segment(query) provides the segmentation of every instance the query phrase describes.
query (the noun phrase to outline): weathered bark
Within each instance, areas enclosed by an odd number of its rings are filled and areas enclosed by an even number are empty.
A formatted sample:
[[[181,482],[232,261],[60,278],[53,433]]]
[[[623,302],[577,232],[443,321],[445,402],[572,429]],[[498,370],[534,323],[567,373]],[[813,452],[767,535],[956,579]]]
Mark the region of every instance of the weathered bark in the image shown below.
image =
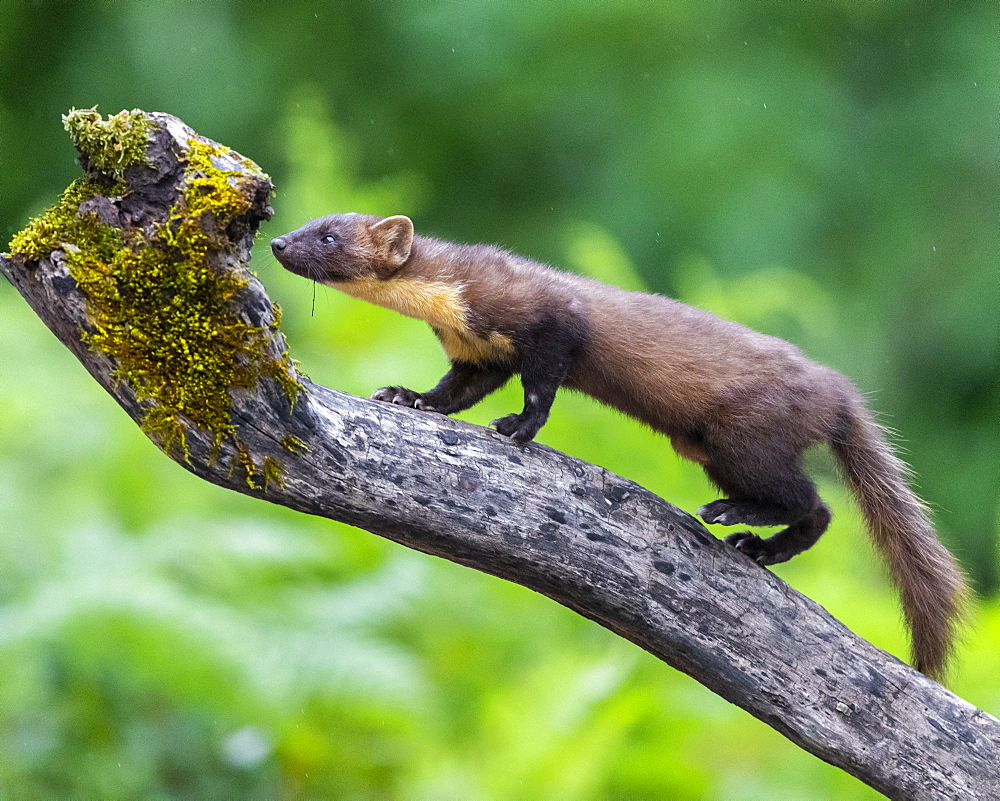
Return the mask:
[[[536,443],[517,446],[495,432],[448,418],[362,399],[299,379],[304,388],[293,407],[278,381],[265,377],[254,388],[232,391],[233,433],[213,455],[213,436],[192,426],[187,431],[188,457],[175,447],[170,455],[207,481],[291,508],[352,524],[408,546],[532,588],[621,635],[753,714],[807,750],[893,798],[1000,798],[1000,722],[852,633],[819,606],[708,533],[694,518],[630,481]],[[137,402],[133,386],[116,378],[113,360],[80,341],[90,323],[87,301],[58,251],[35,262],[3,257],[0,268],[57,336],[134,419],[141,421],[150,404]],[[150,166],[134,167],[124,173],[131,189],[121,223],[139,225],[166,218],[165,205],[178,195],[168,183],[184,179],[176,166],[192,133],[164,114],[153,117],[162,126],[149,147]],[[218,269],[243,270],[254,230],[269,210],[259,200],[232,234],[232,245],[216,261]],[[272,322],[272,306],[259,282],[252,278],[234,300],[234,312],[264,328]],[[281,466],[265,481],[237,468],[241,458]],[[274,329],[268,352],[281,354],[285,343]]]

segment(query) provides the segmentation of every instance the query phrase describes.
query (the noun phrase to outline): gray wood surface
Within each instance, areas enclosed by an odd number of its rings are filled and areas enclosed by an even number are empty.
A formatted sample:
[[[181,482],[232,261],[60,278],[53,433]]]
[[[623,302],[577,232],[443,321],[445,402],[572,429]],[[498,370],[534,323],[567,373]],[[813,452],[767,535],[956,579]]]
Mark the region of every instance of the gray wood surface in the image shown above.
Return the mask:
[[[518,447],[494,431],[437,415],[354,397],[299,378],[304,388],[293,408],[277,381],[264,378],[254,390],[232,392],[232,414],[237,430],[212,460],[210,435],[189,430],[190,460],[171,454],[195,474],[218,485],[305,512],[352,524],[394,541],[532,588],[624,637],[756,716],[817,757],[840,767],[893,799],[1000,799],[1000,725],[997,720],[852,633],[819,606],[714,537],[692,517],[629,480],[534,442]],[[0,269],[47,325],[133,418],[140,421],[144,412],[128,384],[114,381],[112,361],[81,343],[80,330],[88,325],[87,303],[58,251],[37,263],[1,257]],[[163,219],[170,192],[142,190],[182,176],[169,165],[193,134],[172,118],[156,115],[163,128],[151,144],[151,161],[166,168],[134,168],[125,174],[134,188],[135,220]],[[258,202],[256,215],[215,258],[219,269],[244,270],[254,229],[270,210]],[[263,326],[271,322],[272,306],[262,286],[253,278],[234,301],[234,313]],[[238,441],[259,465],[268,457],[281,465],[281,480],[249,482],[234,466]],[[739,750],[740,743],[705,743],[705,748]],[[286,346],[275,332],[270,352],[280,354]],[[289,436],[306,447],[289,449]]]

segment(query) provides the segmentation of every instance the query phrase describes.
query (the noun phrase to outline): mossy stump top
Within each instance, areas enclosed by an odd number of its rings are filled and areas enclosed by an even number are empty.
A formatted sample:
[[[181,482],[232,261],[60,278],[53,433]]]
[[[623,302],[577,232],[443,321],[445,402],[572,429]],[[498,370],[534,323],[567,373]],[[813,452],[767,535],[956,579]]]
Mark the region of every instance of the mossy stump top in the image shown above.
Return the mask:
[[[273,188],[268,176],[248,158],[199,135],[171,115],[131,110],[104,119],[93,109],[70,111],[62,120],[78,150],[85,174],[69,186],[54,206],[30,222],[10,243],[11,256],[30,265],[45,262],[63,271],[85,304],[85,320],[81,322],[83,344],[108,359],[110,380],[126,391],[122,405],[136,404],[141,428],[167,453],[181,460],[218,458],[223,451],[252,488],[281,478],[273,458],[256,457],[242,437],[232,409],[234,393],[255,390],[261,381],[273,382],[293,405],[301,386],[278,329],[281,311],[260,291],[260,303],[245,302],[256,280],[245,267],[258,226],[273,213],[267,201]]]

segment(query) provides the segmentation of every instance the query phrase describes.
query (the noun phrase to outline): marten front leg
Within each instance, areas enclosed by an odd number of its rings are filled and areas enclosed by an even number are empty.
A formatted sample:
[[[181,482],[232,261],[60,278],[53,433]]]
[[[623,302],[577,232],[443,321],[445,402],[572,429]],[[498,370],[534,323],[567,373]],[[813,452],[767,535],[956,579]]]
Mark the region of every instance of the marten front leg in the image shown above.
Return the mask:
[[[569,368],[570,360],[567,354],[564,360],[554,364],[534,365],[522,370],[522,382],[524,389],[524,407],[522,413],[513,413],[495,420],[491,423],[499,433],[509,437],[518,444],[532,440],[547,420],[553,402],[557,391],[565,379]]]
[[[522,349],[521,379],[524,390],[524,407],[522,412],[508,415],[490,423],[501,433],[520,443],[532,440],[546,421],[557,391],[565,381],[571,367],[574,353],[582,342],[582,331],[571,318],[567,323],[559,325],[550,320],[550,325],[540,326],[535,339]]]
[[[428,411],[435,411],[446,415],[456,413],[472,406],[486,396],[502,386],[514,373],[514,366],[496,363],[478,364],[455,361],[449,371],[433,389],[422,394],[400,386],[383,387],[372,394],[372,399]]]

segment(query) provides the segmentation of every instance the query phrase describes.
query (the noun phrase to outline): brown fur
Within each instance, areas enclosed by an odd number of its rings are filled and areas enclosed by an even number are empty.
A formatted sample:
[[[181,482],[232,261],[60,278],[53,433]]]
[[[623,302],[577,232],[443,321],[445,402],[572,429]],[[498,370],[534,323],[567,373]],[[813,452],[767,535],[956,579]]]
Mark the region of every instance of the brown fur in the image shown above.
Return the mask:
[[[847,378],[806,358],[794,345],[665,297],[625,291],[532,262],[491,246],[453,244],[415,235],[409,218],[347,214],[323,217],[271,242],[275,255],[288,270],[430,323],[451,359],[453,367],[435,388],[422,394],[397,386],[376,390],[375,399],[448,414],[467,408],[520,372],[525,391],[525,410],[493,422],[516,442],[531,440],[545,421],[558,386],[579,390],[640,420],[669,437],[679,454],[699,463],[727,496],[699,510],[709,523],[788,526],[766,540],[744,531],[725,539],[763,565],[784,561],[813,545],[829,524],[830,513],[800,465],[806,448],[829,441],[864,514],[870,534],[886,560],[912,632],[915,665],[930,676],[943,676],[966,594],[963,577],[948,551],[938,542],[923,506],[906,484],[905,470]]]

